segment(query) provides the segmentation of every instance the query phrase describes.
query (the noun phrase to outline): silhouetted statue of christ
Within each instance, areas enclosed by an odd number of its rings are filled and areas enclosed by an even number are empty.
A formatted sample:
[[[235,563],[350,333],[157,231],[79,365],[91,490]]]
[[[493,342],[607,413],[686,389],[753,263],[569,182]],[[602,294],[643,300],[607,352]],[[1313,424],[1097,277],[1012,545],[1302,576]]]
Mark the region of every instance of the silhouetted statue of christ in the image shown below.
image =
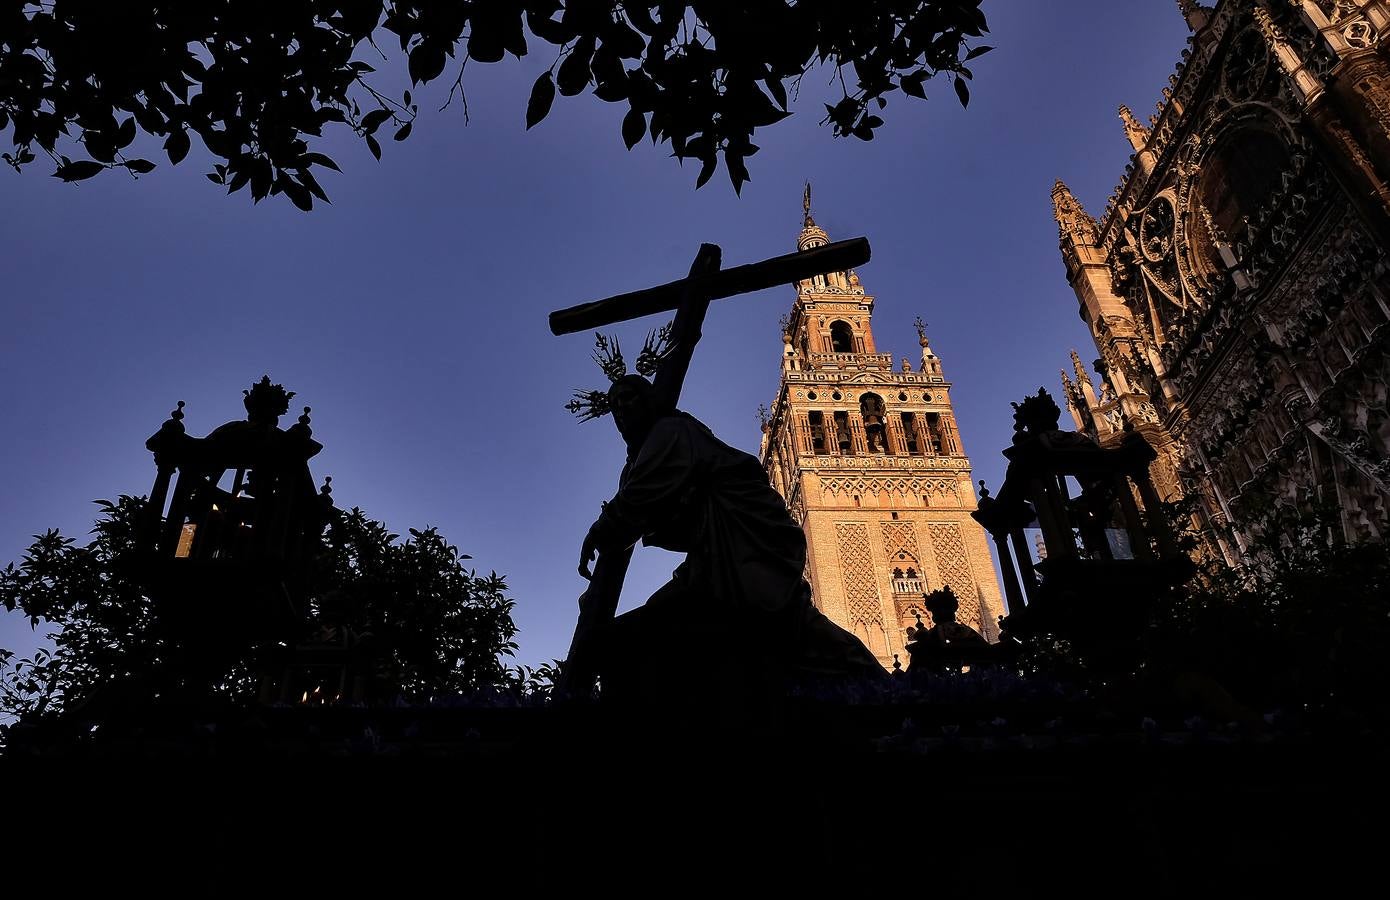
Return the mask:
[[[663,672],[648,672],[654,681],[673,674],[736,677],[741,672],[780,676],[884,675],[884,670],[858,639],[829,621],[813,606],[804,575],[806,540],[756,458],[719,440],[706,426],[674,405],[709,301],[698,289],[718,267],[718,249],[706,245],[696,260],[674,323],[649,339],[637,361],[638,374],[629,374],[616,341],[600,336],[596,358],[612,383],[608,391],[580,392],[570,408],[586,419],[611,413],[628,449],[617,492],[585,536],[578,571],[592,582],[581,601],[581,619],[570,654],[571,690],[582,691],[594,670],[604,674],[605,690],[614,679],[640,680],[642,667],[662,666]],[[630,552],[637,542],[687,554],[671,579],[641,607],[609,622]]]
[[[806,539],[756,458],[719,440],[703,423],[683,411],[661,411],[652,385],[639,375],[627,375],[607,392],[614,421],[628,446],[628,460],[620,477],[618,491],[588,532],[581,551],[580,570],[587,578],[594,554],[619,553],[638,542],[688,555],[669,581],[617,630],[632,640],[674,640],[697,625],[712,633],[723,633],[737,651],[762,655],[800,675],[884,674],[884,670],[858,639],[829,621],[812,604],[804,575]],[[621,653],[628,641],[620,637],[612,650]],[[708,647],[711,656],[721,648]]]

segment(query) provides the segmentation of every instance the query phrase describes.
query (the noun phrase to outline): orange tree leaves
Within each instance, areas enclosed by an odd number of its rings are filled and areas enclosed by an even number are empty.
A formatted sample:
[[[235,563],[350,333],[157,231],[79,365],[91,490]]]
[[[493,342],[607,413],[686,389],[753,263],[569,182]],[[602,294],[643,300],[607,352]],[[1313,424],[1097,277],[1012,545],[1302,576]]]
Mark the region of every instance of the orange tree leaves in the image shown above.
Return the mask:
[[[395,141],[408,138],[419,109],[407,91],[399,101],[372,87],[371,77],[392,43],[398,43],[412,86],[443,79],[461,90],[466,62],[493,63],[545,44],[559,49],[551,68],[536,81],[524,114],[528,129],[545,118],[556,97],[591,92],[601,100],[628,105],[620,132],[629,148],[646,135],[701,164],[697,187],[711,177],[721,156],[736,192],[748,178],[746,159],[757,151],[753,135],[789,115],[788,90],[817,65],[832,66],[843,94],[823,118],[836,135],[871,140],[891,91],[923,99],[925,79],[946,72],[964,104],[970,61],[990,48],[969,43],[987,30],[979,0],[765,0],[637,3],[608,0],[206,0],[186,3],[0,0],[0,134],[8,132],[15,149],[0,158],[17,171],[46,153],[62,181],[78,181],[115,167],[140,176],[155,165],[123,154],[139,132],[159,137],[171,165],[185,159],[195,135],[215,160],[209,179],[233,192],[248,186],[253,200],[283,194],[303,210],[326,198],[311,169],[338,166],[312,147],[328,127],[350,128],[381,158],[378,129],[389,121]]]

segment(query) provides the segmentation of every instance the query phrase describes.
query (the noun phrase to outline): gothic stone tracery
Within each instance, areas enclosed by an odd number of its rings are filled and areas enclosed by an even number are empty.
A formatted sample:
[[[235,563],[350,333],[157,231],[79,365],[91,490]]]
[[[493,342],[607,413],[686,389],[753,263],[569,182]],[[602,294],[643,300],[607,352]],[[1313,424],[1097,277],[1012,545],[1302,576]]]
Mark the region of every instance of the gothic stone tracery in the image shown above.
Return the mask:
[[[1078,359],[1063,384],[1078,427],[1105,443],[1118,441],[1126,422],[1141,431],[1160,452],[1153,480],[1166,499],[1194,493],[1201,500],[1196,519],[1216,551],[1238,560],[1255,536],[1295,514],[1331,506],[1349,539],[1385,536],[1390,495],[1390,424],[1385,401],[1385,360],[1390,349],[1390,185],[1390,4],[1378,0],[1226,2],[1189,19],[1196,29],[1147,131],[1124,122],[1136,157],[1099,220],[1093,220],[1060,181],[1053,192],[1063,259],[1098,351],[1099,391]]]

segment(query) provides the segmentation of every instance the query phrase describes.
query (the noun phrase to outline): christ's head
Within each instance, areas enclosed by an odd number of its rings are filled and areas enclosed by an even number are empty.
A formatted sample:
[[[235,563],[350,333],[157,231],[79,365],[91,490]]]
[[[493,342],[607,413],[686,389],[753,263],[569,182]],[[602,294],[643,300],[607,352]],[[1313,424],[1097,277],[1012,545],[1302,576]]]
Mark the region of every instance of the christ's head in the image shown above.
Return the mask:
[[[618,379],[608,391],[608,401],[617,428],[629,446],[635,448],[641,444],[660,415],[656,392],[652,384],[640,375],[630,374]]]

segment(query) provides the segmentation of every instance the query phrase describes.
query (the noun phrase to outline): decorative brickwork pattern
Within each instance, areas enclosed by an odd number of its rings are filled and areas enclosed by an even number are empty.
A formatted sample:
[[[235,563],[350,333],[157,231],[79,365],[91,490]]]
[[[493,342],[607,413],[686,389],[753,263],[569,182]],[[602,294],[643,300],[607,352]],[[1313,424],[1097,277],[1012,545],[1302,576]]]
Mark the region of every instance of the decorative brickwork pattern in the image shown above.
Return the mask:
[[[929,526],[941,581],[939,586],[950,586],[959,600],[958,620],[978,630],[980,626],[980,619],[977,588],[965,547],[960,525],[956,523],[935,523]]]
[[[837,523],[836,528],[844,592],[851,622],[857,625],[863,623],[873,635],[875,627],[880,632],[883,627],[882,614],[870,549],[868,526],[864,523]]]
[[[823,479],[823,490],[828,494],[834,496],[851,494],[866,495],[879,493],[903,495],[914,500],[924,495],[938,494],[944,501],[949,500],[953,502],[957,500],[956,480],[952,478],[926,479],[913,477],[888,477],[832,476]]]
[[[891,559],[899,550],[904,550],[916,560],[921,560],[921,553],[918,545],[915,526],[913,522],[901,521],[882,522],[884,545]]]

